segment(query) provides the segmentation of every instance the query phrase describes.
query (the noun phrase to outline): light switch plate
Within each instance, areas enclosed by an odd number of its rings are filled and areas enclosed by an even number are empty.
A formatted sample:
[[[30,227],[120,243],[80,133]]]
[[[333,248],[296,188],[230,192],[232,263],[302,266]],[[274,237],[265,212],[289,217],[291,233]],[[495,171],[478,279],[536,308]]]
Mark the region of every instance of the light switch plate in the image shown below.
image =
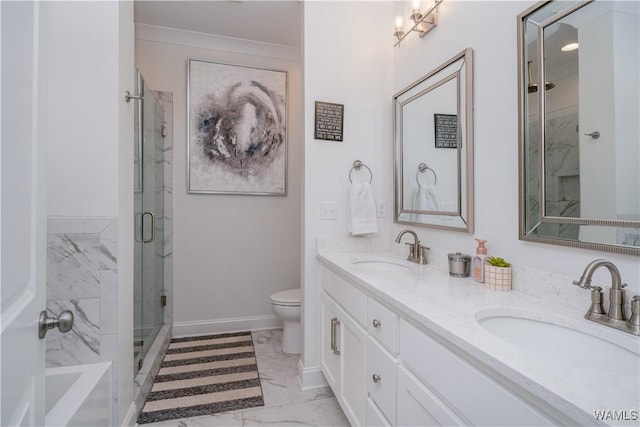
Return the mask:
[[[386,217],[387,205],[386,201],[378,201],[376,204],[376,214],[377,218],[382,218]]]
[[[320,220],[333,220],[337,219],[337,202],[333,201],[326,201],[324,202],[320,202]]]

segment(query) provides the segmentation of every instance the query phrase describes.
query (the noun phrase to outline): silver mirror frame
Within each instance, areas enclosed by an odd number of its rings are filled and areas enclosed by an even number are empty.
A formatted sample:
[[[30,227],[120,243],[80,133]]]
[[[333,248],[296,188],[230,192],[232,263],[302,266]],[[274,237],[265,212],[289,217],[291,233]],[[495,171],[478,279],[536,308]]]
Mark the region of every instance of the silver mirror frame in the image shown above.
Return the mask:
[[[473,52],[472,48],[467,48],[394,95],[393,99],[394,105],[394,223],[433,228],[470,233],[474,231],[474,176],[473,121]],[[457,166],[458,170],[458,212],[453,213],[444,211],[440,212],[408,210],[403,208],[399,200],[403,194],[403,156],[402,131],[398,122],[398,98],[415,87],[423,83],[452,64],[462,59],[464,66],[464,70],[456,70],[452,75],[464,74],[464,91],[465,101],[463,106],[460,100],[460,94],[457,99],[458,113],[464,112],[465,134],[457,133],[463,138],[458,146]],[[465,226],[450,226],[405,220],[398,218],[403,213],[415,215],[436,216],[441,215],[458,217]],[[466,194],[462,195],[460,190],[462,185],[461,170],[464,166],[466,170],[466,177],[465,184]],[[461,149],[465,150],[465,164],[461,164]],[[462,215],[462,199],[466,202],[466,215]],[[459,129],[462,124],[458,123]]]
[[[631,255],[640,255],[640,247],[626,246],[612,244],[582,241],[530,235],[526,224],[527,210],[527,179],[526,175],[527,131],[527,87],[528,83],[526,49],[526,18],[555,0],[544,0],[537,3],[518,15],[517,20],[518,117],[519,162],[519,240],[537,242],[576,248],[596,250]],[[640,228],[640,221],[617,220],[593,218],[558,217],[545,215],[546,211],[546,201],[544,177],[545,158],[544,151],[545,120],[539,119],[539,134],[537,143],[540,151],[538,196],[539,200],[539,224],[548,223],[605,226],[610,227]],[[544,37],[540,37],[546,27],[589,4],[596,0],[576,1],[574,5],[546,20],[539,26],[537,51],[539,59],[543,57],[544,47]],[[538,92],[539,99],[538,106],[538,117],[545,118],[545,90]],[[538,61],[540,65],[537,71],[540,81],[545,82],[543,61]]]

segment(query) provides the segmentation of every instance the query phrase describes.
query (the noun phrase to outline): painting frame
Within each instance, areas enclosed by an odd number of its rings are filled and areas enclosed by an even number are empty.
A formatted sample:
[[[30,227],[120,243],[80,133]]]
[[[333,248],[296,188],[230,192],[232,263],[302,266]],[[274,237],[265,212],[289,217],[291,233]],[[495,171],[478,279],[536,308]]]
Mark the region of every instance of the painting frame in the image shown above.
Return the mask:
[[[187,193],[194,194],[257,195],[287,196],[288,183],[288,75],[285,71],[191,58],[187,59]]]

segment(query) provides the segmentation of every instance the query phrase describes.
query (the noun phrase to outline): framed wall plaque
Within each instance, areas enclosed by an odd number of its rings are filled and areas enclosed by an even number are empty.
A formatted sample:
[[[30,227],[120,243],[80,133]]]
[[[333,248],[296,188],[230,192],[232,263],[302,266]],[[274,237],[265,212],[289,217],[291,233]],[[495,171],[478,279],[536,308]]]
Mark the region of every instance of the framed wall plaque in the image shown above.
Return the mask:
[[[315,104],[315,129],[314,138],[317,139],[335,141],[343,141],[343,130],[344,108],[344,104],[339,104],[316,101]]]
[[[457,148],[457,115],[451,114],[436,114],[434,116],[435,142],[435,148]]]

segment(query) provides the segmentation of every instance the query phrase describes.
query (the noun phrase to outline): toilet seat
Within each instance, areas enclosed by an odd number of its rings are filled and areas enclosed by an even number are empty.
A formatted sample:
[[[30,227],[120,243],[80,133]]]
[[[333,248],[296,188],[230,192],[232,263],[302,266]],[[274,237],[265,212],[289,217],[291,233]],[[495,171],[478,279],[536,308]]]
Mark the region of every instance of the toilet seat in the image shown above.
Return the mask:
[[[274,305],[285,306],[301,306],[301,288],[286,290],[275,293],[270,297],[271,301]]]

